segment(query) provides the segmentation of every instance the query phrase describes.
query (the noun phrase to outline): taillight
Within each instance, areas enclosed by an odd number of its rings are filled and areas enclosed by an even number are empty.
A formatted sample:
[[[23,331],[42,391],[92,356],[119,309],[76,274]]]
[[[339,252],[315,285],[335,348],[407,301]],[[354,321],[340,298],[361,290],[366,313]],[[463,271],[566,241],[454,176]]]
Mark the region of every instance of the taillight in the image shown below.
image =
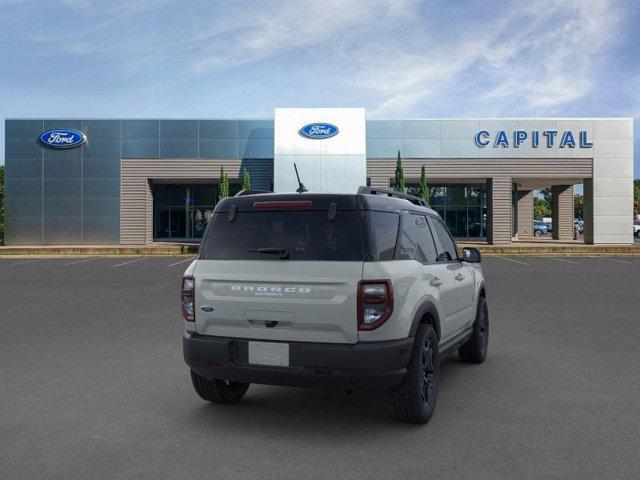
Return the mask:
[[[393,311],[393,294],[392,285],[389,280],[369,280],[359,282],[358,287],[358,330],[374,330],[383,324],[391,315]]]
[[[182,313],[185,320],[195,322],[195,279],[191,276],[184,276],[182,280],[181,293],[181,303]]]

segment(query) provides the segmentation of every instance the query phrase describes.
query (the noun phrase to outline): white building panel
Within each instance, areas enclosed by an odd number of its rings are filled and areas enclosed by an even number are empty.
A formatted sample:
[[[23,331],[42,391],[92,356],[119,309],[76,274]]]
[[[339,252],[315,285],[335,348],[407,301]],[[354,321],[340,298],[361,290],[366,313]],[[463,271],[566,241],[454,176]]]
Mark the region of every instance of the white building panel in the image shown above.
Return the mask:
[[[294,162],[297,165],[302,181],[310,192],[355,192],[359,186],[366,184],[366,135],[365,112],[364,108],[277,108],[275,112],[274,133],[274,192],[294,192],[298,186],[294,170]],[[328,137],[309,138],[299,133],[302,128],[310,124],[331,125],[339,130],[335,135]]]
[[[629,118],[617,118],[615,119],[597,119],[595,122],[595,139],[633,139],[633,120]]]

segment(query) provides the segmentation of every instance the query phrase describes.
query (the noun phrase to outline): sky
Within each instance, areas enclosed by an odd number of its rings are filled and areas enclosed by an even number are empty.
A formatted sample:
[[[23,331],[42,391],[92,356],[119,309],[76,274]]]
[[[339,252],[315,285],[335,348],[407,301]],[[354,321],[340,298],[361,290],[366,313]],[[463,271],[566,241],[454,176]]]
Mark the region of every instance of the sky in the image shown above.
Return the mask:
[[[365,107],[367,119],[497,117],[633,117],[635,121],[635,178],[640,178],[640,4],[637,0],[417,1],[410,0],[230,1],[65,0],[31,1],[0,0],[0,118],[272,118],[275,107]],[[4,121],[0,125],[0,141],[4,142]]]

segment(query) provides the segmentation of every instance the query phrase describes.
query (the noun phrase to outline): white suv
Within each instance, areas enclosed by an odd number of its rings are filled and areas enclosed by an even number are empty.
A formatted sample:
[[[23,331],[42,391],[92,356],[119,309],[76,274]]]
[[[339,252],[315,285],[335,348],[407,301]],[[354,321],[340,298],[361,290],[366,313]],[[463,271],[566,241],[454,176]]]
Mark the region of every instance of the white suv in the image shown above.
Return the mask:
[[[240,194],[219,203],[205,233],[198,258],[189,266],[182,281],[181,298],[184,321],[183,349],[195,390],[205,400],[221,403],[235,403],[242,398],[251,383],[329,388],[391,394],[399,419],[423,424],[430,419],[436,402],[438,363],[444,356],[457,349],[463,362],[482,363],[486,357],[489,329],[487,304],[479,250],[466,247],[461,255],[441,218],[416,197],[362,186],[357,194]]]

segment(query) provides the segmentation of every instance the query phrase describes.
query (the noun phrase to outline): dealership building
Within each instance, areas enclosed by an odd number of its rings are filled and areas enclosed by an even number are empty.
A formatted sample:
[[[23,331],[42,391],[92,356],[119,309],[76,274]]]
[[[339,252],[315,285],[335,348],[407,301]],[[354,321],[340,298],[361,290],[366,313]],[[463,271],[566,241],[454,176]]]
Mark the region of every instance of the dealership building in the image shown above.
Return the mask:
[[[6,244],[11,245],[69,244],[146,244],[154,242],[198,241],[218,199],[221,168],[229,177],[231,195],[240,190],[244,170],[249,173],[252,189],[287,192],[297,189],[294,161],[307,188],[313,192],[355,192],[358,186],[393,187],[397,153],[401,154],[405,181],[410,191],[415,191],[424,165],[433,209],[439,212],[457,239],[502,244],[533,239],[534,190],[551,189],[553,229],[548,238],[570,242],[574,237],[574,184],[584,185],[584,242],[594,244],[633,244],[633,121],[629,118],[543,118],[366,120],[363,108],[278,108],[272,120],[129,119],[9,119],[5,124]]]

